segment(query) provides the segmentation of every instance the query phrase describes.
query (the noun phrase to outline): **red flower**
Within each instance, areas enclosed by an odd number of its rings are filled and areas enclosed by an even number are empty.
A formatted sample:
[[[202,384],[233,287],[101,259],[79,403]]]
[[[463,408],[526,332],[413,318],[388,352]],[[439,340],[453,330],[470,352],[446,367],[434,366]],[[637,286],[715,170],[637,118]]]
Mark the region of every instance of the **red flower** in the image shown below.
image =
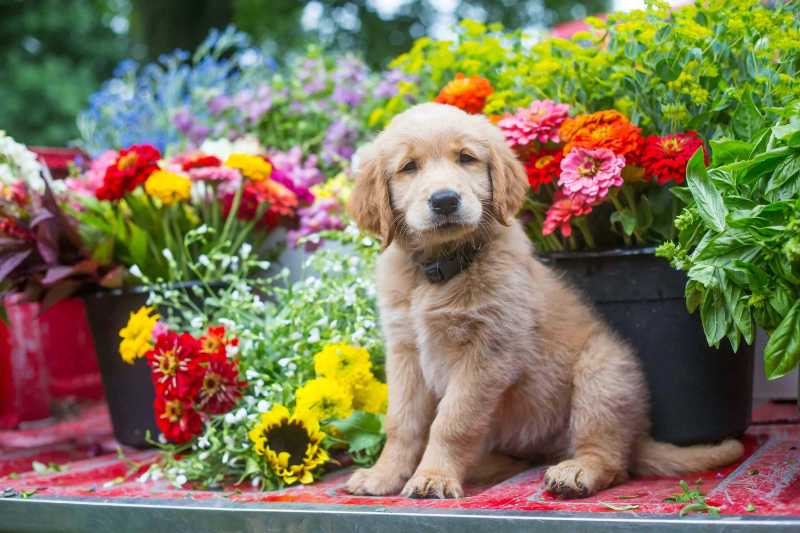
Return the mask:
[[[154,405],[157,426],[167,440],[177,444],[184,444],[201,433],[203,425],[199,413],[193,409],[191,402],[185,400],[179,397],[157,395]]]
[[[157,163],[161,156],[160,152],[153,145],[134,145],[127,149],[121,149],[114,163],[107,168],[104,176],[103,183],[96,191],[96,197],[100,200],[120,200],[126,193],[131,192],[146,181],[149,176],[159,168]]]
[[[577,195],[570,197],[565,196],[561,191],[557,191],[553,202],[546,215],[542,230],[543,235],[549,235],[560,229],[562,236],[568,237],[572,234],[571,221],[572,217],[585,215],[591,212],[592,208],[583,196]]]
[[[200,376],[193,371],[189,363],[193,358],[197,357],[200,351],[200,344],[198,340],[186,333],[180,335],[170,330],[158,336],[154,348],[146,354],[150,366],[152,370],[152,379],[159,395],[168,394],[173,394],[185,400],[191,400],[196,393],[199,385]]]
[[[704,157],[708,164],[708,155],[703,144],[702,139],[698,138],[696,132],[692,131],[681,134],[668,135],[663,137],[655,136],[649,136],[645,138],[645,145],[639,161],[645,170],[645,174],[649,177],[657,179],[659,185],[663,185],[670,181],[680,184],[684,183],[686,167],[689,160],[699,147],[703,147]]]
[[[224,353],[224,347],[216,352],[203,354],[191,362],[192,373],[201,376],[198,394],[197,408],[209,414],[219,414],[226,413],[234,407],[242,394],[241,389],[246,386],[246,381],[239,381],[238,361],[230,360]]]
[[[229,346],[238,346],[238,339],[234,337],[230,338],[226,338],[226,331],[224,326],[210,326],[205,335],[200,338],[201,352],[205,354],[215,354],[219,353],[223,355],[227,356],[227,352],[226,348]]]
[[[182,165],[182,169],[185,171],[195,168],[210,167],[217,167],[222,165],[222,161],[218,157],[211,155],[197,154],[189,157]]]
[[[283,185],[270,179],[266,179],[259,181],[246,180],[243,185],[242,197],[237,216],[240,220],[252,220],[257,216],[260,205],[264,204],[268,206],[260,221],[266,228],[274,228],[284,219],[290,219],[294,217],[298,203],[297,197],[293,192]],[[235,194],[231,192],[222,197],[224,215],[227,216],[231,209]]]
[[[530,158],[525,164],[525,169],[527,173],[529,182],[534,191],[538,189],[542,184],[552,183],[560,174],[560,164],[563,157],[563,151],[558,147],[557,149],[548,151],[543,151],[531,154]]]

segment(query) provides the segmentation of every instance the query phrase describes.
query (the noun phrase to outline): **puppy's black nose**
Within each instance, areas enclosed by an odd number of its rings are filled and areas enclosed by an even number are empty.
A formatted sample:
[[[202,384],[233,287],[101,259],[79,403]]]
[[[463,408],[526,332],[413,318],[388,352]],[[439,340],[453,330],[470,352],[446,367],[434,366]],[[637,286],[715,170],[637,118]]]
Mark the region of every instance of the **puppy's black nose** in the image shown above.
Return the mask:
[[[451,214],[457,210],[461,201],[460,195],[456,192],[449,189],[437,191],[429,197],[429,203],[433,212],[440,215],[447,215]]]

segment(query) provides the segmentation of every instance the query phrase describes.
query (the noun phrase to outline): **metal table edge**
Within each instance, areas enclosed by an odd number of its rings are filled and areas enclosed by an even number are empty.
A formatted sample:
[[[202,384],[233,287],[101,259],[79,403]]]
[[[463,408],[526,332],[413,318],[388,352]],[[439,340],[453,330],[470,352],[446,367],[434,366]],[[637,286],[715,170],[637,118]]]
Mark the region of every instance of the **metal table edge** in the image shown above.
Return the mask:
[[[532,511],[394,508],[371,506],[303,504],[184,500],[177,502],[169,500],[62,498],[39,497],[28,499],[0,499],[0,532],[94,531],[112,527],[117,531],[190,531],[197,533],[208,531],[288,531],[297,532],[379,530],[383,533],[406,531],[433,531],[467,533],[491,530],[498,533],[523,531],[555,533],[581,531],[653,531],[694,530],[731,532],[761,530],[779,532],[800,531],[800,517],[771,517],[724,515],[717,518],[698,515],[686,516],[624,512],[592,513]]]

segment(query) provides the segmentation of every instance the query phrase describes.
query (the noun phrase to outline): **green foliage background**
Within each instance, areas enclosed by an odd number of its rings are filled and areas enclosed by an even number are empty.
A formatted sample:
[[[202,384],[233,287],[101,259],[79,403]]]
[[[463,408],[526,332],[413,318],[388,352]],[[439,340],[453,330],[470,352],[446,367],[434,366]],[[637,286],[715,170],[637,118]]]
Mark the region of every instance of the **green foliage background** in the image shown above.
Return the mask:
[[[285,0],[0,0],[0,127],[21,142],[33,145],[64,146],[76,137],[75,116],[86,104],[88,97],[111,75],[116,64],[125,57],[146,62],[176,48],[193,50],[212,29],[235,24],[265,45],[279,61],[310,42],[317,42],[334,51],[351,51],[363,56],[372,67],[381,68],[394,56],[408,49],[416,38],[429,32],[437,20],[436,5],[428,0],[408,0],[390,15],[383,14],[368,0],[326,0],[314,2],[320,23],[304,31],[301,21],[307,2]],[[454,13],[455,18],[467,17],[502,23],[508,28],[541,27],[606,10],[611,3],[607,0],[566,1],[546,0],[523,2],[484,0],[460,1]]]

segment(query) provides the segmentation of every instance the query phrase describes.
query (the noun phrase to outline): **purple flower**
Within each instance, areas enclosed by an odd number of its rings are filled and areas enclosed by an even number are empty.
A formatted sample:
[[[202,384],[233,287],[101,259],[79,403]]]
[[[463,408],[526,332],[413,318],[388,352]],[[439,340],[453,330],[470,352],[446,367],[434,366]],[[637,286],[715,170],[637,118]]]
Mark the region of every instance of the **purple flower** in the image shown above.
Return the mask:
[[[291,177],[276,166],[273,161],[273,168],[270,179],[281,184],[294,193],[301,205],[311,205],[314,201],[314,195],[310,190],[310,188],[300,183],[296,183]]]
[[[212,115],[218,115],[232,106],[231,100],[228,96],[223,94],[219,94],[210,99],[208,103],[208,108]]]
[[[339,215],[341,211],[341,205],[333,198],[320,199],[311,206],[298,209],[299,225],[298,229],[289,231],[287,237],[290,245],[296,247],[300,238],[316,234],[322,231],[343,229],[344,225]],[[321,240],[307,240],[304,246],[305,250],[311,252],[318,248],[321,243]]]
[[[392,69],[385,74],[383,79],[378,84],[375,90],[375,97],[382,99],[387,99],[397,95],[399,91],[398,84],[405,82],[411,82],[416,81],[414,77],[409,75],[398,69]]]
[[[299,146],[295,146],[285,152],[275,151],[270,154],[270,158],[275,168],[288,175],[293,182],[299,185],[309,188],[324,181],[325,177],[317,166],[317,159],[315,155],[309,155],[304,162],[302,152]]]
[[[349,160],[355,152],[354,146],[358,136],[358,130],[351,124],[339,118],[329,126],[323,141],[323,160],[328,164],[341,159]]]

